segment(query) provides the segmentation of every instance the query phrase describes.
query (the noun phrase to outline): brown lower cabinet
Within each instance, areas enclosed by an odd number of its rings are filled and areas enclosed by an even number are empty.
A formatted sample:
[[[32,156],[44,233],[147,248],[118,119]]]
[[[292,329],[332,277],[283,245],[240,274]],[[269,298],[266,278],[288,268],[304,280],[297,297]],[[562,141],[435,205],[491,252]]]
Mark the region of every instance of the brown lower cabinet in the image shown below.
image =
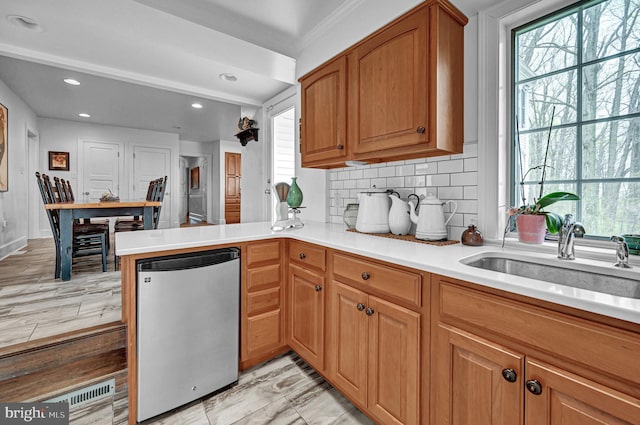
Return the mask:
[[[435,277],[432,283],[432,297],[434,317],[432,400],[431,424],[484,425],[550,425],[640,424],[640,370],[637,366],[640,344],[639,335],[619,329],[469,288],[466,283]]]
[[[419,424],[420,407],[420,314],[339,282],[334,282],[331,298],[332,314],[329,320],[332,333],[332,345],[333,366],[329,373],[329,380],[348,397],[365,407],[382,424]]]
[[[287,347],[284,338],[284,280],[286,276],[282,262],[284,251],[284,242],[280,240],[265,241],[249,243],[242,247],[244,251],[241,255],[242,268],[241,309],[241,320],[240,327],[241,331],[240,368],[245,369],[270,358],[286,350]]]
[[[242,249],[241,328],[241,370],[293,349],[377,424],[468,425],[543,425],[640,424],[640,325],[466,282],[294,240],[276,239],[235,244]],[[128,351],[129,423],[135,425],[137,392],[135,259],[157,256],[147,252],[123,257],[123,318],[127,326]]]

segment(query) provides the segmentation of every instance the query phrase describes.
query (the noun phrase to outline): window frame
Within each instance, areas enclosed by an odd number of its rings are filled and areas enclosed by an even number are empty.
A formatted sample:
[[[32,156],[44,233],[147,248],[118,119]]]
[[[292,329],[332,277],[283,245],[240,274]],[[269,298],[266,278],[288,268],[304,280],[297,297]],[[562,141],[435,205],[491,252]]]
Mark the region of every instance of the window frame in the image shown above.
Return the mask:
[[[575,179],[548,180],[544,183],[553,184],[575,184],[575,193],[582,197],[584,184],[613,183],[617,182],[632,183],[640,183],[640,177],[614,178],[583,178],[583,169],[582,153],[583,145],[583,130],[585,126],[624,120],[640,118],[640,112],[609,117],[584,119],[582,111],[583,87],[583,69],[589,66],[640,52],[640,47],[585,61],[583,57],[583,22],[584,10],[608,0],[579,1],[507,29],[510,35],[509,58],[509,103],[508,107],[510,138],[508,142],[509,146],[508,198],[511,205],[519,205],[519,171],[517,153],[515,146],[517,136],[516,131],[516,117],[517,85],[536,80],[574,69],[576,73],[576,121],[571,123],[554,125],[554,130],[562,128],[576,128],[576,147],[575,160],[576,172]],[[517,71],[518,61],[517,48],[517,39],[518,35],[564,18],[577,12],[576,57],[576,63],[571,66],[519,80]],[[587,234],[584,238],[599,241],[609,240],[610,235]],[[583,201],[579,200],[576,209],[577,221],[581,220]],[[520,131],[520,135],[538,132],[542,129],[537,128]],[[529,186],[536,183],[524,183]]]

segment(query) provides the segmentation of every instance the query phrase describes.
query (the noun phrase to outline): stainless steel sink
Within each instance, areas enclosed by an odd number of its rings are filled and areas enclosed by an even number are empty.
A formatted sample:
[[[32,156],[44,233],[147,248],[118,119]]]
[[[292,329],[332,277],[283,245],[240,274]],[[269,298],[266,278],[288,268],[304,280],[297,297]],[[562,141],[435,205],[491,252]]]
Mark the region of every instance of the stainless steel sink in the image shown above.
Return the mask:
[[[615,269],[612,265],[611,270],[604,267],[589,267],[589,271],[577,268],[581,265],[573,263],[569,266],[551,264],[553,260],[539,261],[535,258],[515,258],[509,255],[501,255],[494,253],[489,253],[485,255],[474,256],[460,261],[464,264],[487,270],[549,282],[572,287],[623,297],[640,299],[640,279],[627,276],[620,276],[625,272]]]

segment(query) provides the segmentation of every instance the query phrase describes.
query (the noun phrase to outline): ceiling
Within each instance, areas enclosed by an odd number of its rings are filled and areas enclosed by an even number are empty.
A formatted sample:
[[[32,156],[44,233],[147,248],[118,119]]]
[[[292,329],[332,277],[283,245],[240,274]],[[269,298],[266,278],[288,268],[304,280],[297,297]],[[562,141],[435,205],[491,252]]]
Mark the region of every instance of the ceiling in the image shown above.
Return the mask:
[[[206,141],[232,138],[240,109],[251,111],[295,83],[295,58],[311,41],[330,29],[330,23],[342,18],[353,8],[376,0],[182,0],[178,2],[174,0],[0,0],[0,78],[40,116],[179,133],[181,140]],[[468,16],[497,2],[493,0],[453,0]],[[36,21],[42,31],[30,31],[7,20],[8,15],[26,16]],[[82,84],[76,87],[67,86],[60,80],[74,75]],[[232,83],[218,77],[224,73],[234,74],[238,80]],[[204,105],[202,109],[194,110],[190,106],[195,100]],[[90,112],[91,118],[78,118],[80,112]]]

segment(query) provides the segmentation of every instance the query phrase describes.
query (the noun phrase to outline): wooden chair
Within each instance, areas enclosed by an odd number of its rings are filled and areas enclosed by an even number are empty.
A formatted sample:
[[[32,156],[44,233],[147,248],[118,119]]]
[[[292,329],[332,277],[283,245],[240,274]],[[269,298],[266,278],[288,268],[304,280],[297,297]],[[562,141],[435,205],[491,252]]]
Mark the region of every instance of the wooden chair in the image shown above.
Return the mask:
[[[157,201],[162,203],[166,189],[167,175],[165,177],[150,181],[147,192],[146,199],[148,201]],[[114,232],[133,231],[144,230],[144,221],[140,216],[135,216],[131,219],[124,219],[118,218],[115,223]],[[159,223],[162,204],[159,206],[153,208],[152,219],[153,224],[151,228],[157,229]],[[114,255],[115,269],[117,270],[119,266],[119,259],[114,250]]]
[[[167,175],[165,177],[150,181],[147,192],[146,199],[148,201],[154,201],[163,202],[165,191],[166,193]],[[138,216],[135,216],[131,219],[122,219],[120,218],[116,220],[115,228],[115,232],[124,231],[129,231],[144,230],[144,222],[142,218]],[[160,214],[162,205],[154,208],[152,217],[153,223],[152,228],[157,229],[160,217]]]
[[[102,258],[102,268],[105,273],[107,269],[107,244],[104,232],[99,233],[74,235],[72,247],[72,256],[77,257],[100,254]],[[44,208],[47,214],[54,238],[56,252],[55,279],[59,278],[61,273],[60,231],[60,219],[58,210],[51,210]],[[48,204],[56,203],[56,192],[52,183],[47,175],[35,172],[39,189],[45,206]]]
[[[73,233],[74,231],[74,236],[104,232],[107,246],[107,252],[110,248],[110,237],[109,220],[107,219],[92,222],[90,219],[85,219],[81,222],[77,218],[74,222]],[[74,202],[75,200],[70,182],[54,176],[54,190],[56,197],[56,202]]]

